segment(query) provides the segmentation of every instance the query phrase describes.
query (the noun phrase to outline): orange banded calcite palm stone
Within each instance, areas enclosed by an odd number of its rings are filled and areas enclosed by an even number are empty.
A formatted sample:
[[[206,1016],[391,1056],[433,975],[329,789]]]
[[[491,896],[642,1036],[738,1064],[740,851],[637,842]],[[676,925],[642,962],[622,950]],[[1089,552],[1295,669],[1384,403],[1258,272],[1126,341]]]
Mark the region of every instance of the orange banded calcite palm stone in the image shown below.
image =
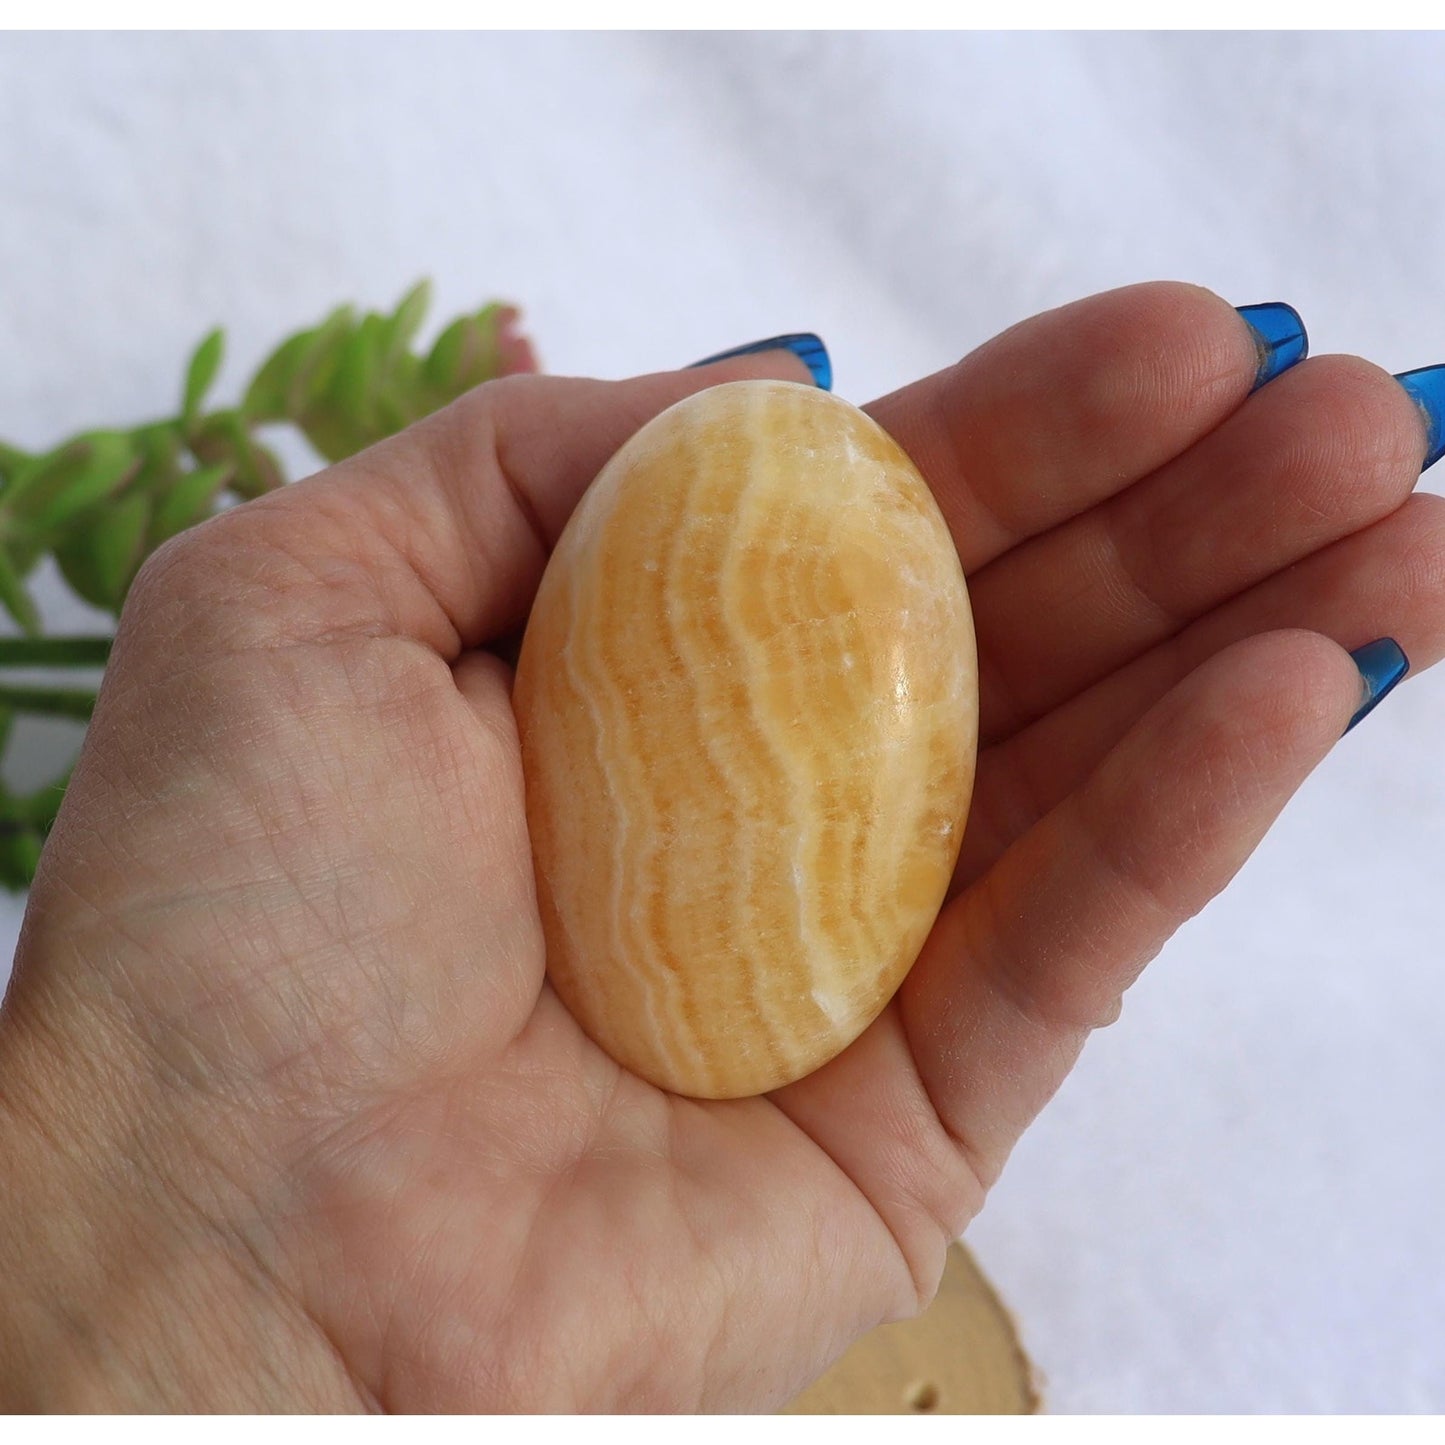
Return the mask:
[[[900,447],[858,408],[806,385],[752,380],[720,385],[676,404],[641,429],[605,466],[570,519],[544,574],[520,653],[514,695],[522,745],[528,817],[551,984],[584,1030],[620,1064],[667,1090],[704,1099],[758,1095],[810,1073],[849,1045],[883,1009],[917,957],[946,894],[971,796],[977,739],[977,665],[971,613],[956,550],[930,490]]]

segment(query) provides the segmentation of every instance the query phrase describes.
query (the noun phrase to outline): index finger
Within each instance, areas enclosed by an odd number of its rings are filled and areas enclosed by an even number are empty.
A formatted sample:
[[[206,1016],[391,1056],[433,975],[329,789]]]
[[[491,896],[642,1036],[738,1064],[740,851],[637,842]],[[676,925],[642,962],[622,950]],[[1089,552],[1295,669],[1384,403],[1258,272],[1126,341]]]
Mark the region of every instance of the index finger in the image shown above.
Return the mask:
[[[1291,308],[1276,303],[1239,310],[1203,287],[1158,281],[1106,292],[1042,313],[1005,331],[950,367],[896,391],[864,408],[906,449],[935,492],[967,572],[1122,490],[1182,452],[1234,411],[1255,387],[1304,357],[1307,346],[1303,325]]]

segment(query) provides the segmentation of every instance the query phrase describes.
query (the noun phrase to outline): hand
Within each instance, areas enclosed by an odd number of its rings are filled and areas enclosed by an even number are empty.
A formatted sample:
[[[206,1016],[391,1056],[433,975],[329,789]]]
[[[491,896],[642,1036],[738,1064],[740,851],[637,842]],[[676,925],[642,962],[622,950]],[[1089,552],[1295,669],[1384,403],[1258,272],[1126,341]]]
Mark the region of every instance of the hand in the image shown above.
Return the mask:
[[[0,1019],[0,1266],[10,1307],[0,1325],[0,1394],[9,1404],[107,1408],[758,1409],[780,1405],[874,1323],[911,1314],[932,1297],[948,1242],[967,1226],[1014,1143],[1150,956],[1228,880],[1363,702],[1362,677],[1345,649],[1393,636],[1419,670],[1445,649],[1445,513],[1435,496],[1409,497],[1427,447],[1425,419],[1395,379],[1355,358],[1310,360],[1250,394],[1260,358],[1232,307],[1190,286],[1146,285],[1099,296],[1024,322],[965,360],[868,408],[912,455],[936,492],[968,573],[980,644],[983,750],[955,893],[898,999],[851,1049],[816,1074],[767,1098],[706,1104],[666,1095],[621,1071],[582,1034],[545,984],[507,665],[489,648],[522,625],[550,546],[601,463],[645,420],[695,389],[740,377],[807,378],[787,350],[617,383],[530,377],[498,381],[365,454],[207,523],[157,553],[133,589],[86,747],[31,897],[12,994]]]

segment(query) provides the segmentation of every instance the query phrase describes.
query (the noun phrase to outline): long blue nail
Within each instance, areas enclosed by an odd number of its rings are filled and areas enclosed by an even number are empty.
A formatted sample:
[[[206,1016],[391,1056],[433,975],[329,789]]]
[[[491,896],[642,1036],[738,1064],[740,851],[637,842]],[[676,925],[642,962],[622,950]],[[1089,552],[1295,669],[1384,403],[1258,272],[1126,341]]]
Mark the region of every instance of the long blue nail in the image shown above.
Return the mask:
[[[1427,469],[1445,454],[1445,364],[1438,364],[1398,374],[1396,378],[1422,411],[1427,425],[1427,451],[1421,470]]]
[[[808,366],[816,386],[831,392],[833,376],[831,361],[826,347],[820,337],[812,333],[796,333],[777,336],[739,346],[704,358],[690,365],[696,367],[735,357],[785,349],[791,351]]]
[[[1351,719],[1345,731],[1347,733],[1362,721],[1404,677],[1409,669],[1409,660],[1397,642],[1390,638],[1381,638],[1355,649],[1350,654],[1360,672],[1366,691],[1366,699]]]
[[[1308,338],[1302,319],[1294,308],[1284,303],[1273,302],[1237,307],[1237,311],[1253,331],[1259,356],[1259,362],[1252,390],[1257,390],[1305,357],[1308,350]]]

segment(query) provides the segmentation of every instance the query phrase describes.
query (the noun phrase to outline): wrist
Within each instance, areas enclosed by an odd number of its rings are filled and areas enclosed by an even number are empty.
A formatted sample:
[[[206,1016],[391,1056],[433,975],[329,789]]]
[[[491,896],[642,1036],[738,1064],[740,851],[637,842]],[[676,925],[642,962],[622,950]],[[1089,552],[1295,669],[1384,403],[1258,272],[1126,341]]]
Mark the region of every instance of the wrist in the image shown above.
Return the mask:
[[[267,1240],[260,1213],[185,1143],[189,1134],[177,1118],[176,1092],[97,1030],[50,1029],[16,1003],[0,1014],[0,1334],[0,1407],[12,1411],[335,1411],[362,1407],[362,1400],[334,1351],[267,1264]]]

